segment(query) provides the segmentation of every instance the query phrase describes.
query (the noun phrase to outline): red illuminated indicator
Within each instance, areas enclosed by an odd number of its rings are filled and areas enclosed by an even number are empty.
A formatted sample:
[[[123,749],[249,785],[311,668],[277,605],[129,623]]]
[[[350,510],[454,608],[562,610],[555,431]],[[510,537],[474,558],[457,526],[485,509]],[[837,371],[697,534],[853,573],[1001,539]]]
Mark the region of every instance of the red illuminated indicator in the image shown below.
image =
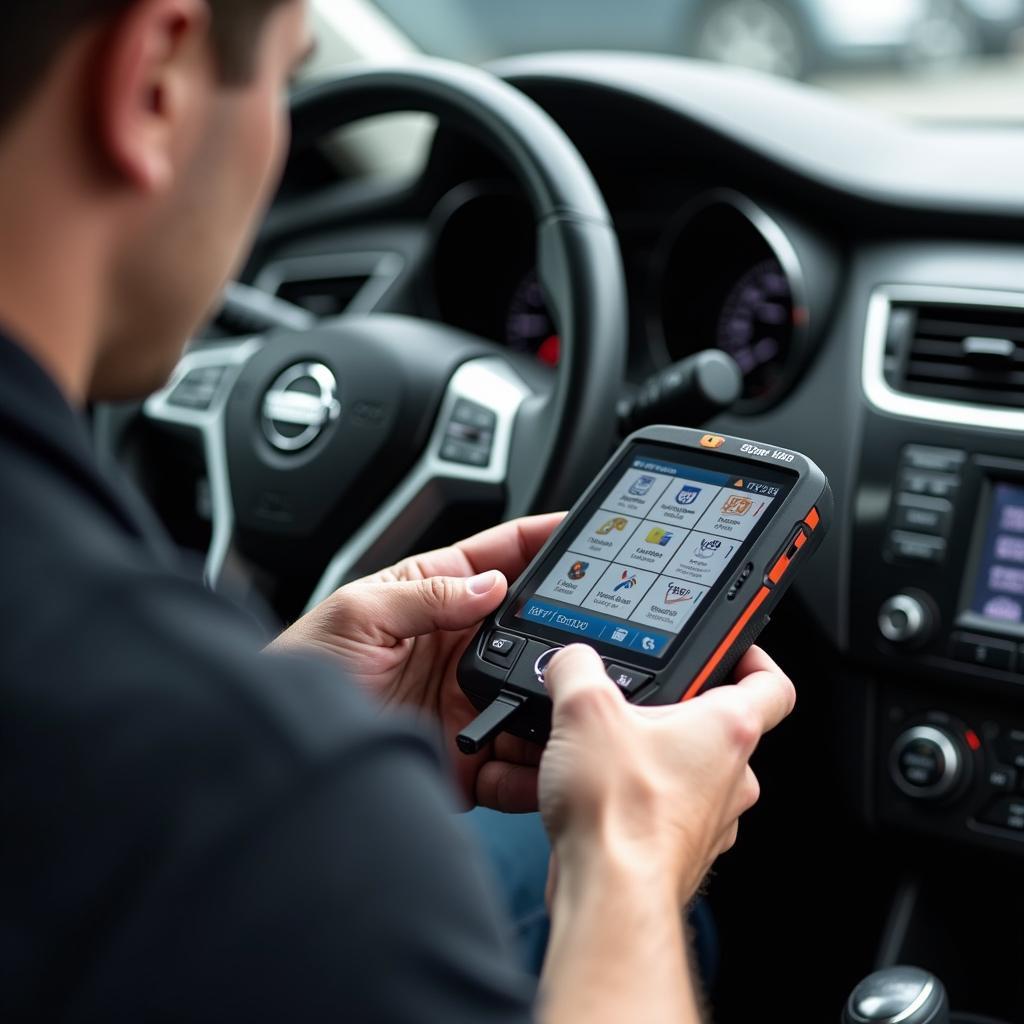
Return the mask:
[[[982,745],[980,739],[974,730],[968,729],[965,733],[965,738],[968,745],[972,751],[978,751]]]
[[[559,335],[553,334],[545,339],[541,344],[537,351],[537,358],[543,363],[549,366],[558,367],[560,360],[560,352],[561,344]]]

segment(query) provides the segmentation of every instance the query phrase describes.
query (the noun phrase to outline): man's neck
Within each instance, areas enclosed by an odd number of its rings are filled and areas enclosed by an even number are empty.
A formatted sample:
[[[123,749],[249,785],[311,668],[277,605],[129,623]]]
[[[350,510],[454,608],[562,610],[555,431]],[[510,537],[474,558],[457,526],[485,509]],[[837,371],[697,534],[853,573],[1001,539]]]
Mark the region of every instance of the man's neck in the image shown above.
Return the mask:
[[[62,157],[72,158],[56,137],[35,138],[16,130],[0,153],[0,327],[24,348],[53,379],[72,405],[83,406],[87,398],[102,328],[104,226],[98,215],[83,216],[81,198],[72,191],[81,183],[71,183],[61,169]]]

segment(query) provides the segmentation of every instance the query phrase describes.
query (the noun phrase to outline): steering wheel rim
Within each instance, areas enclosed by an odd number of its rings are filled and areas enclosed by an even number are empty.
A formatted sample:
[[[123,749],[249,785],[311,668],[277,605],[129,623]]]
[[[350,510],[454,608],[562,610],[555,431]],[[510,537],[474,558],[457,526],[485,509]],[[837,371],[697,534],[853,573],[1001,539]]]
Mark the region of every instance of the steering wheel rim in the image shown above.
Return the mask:
[[[375,314],[356,320],[344,317],[291,339],[321,353],[341,348],[337,341],[314,339],[317,330],[359,335],[363,344],[388,347],[390,336],[408,337],[408,345],[436,345],[449,361],[449,378],[437,415],[437,429],[459,401],[480,388],[494,399],[496,414],[493,454],[487,466],[438,468],[443,437],[434,430],[421,459],[367,524],[345,542],[321,578],[310,604],[393,553],[382,540],[384,518],[392,534],[402,515],[401,503],[436,485],[440,476],[502,489],[506,516],[568,505],[591,479],[615,439],[617,402],[624,376],[628,333],[626,285],[617,238],[605,203],[582,157],[556,123],[528,97],[485,71],[433,59],[395,67],[360,68],[303,89],[293,98],[293,154],[318,142],[327,134],[373,114],[413,111],[435,114],[444,123],[457,124],[495,152],[523,188],[538,225],[538,273],[563,340],[563,357],[554,388],[546,393],[529,387],[507,351],[433,322]],[[247,429],[252,412],[238,397],[254,387],[250,369],[271,347],[250,339],[225,347],[223,360],[206,345],[187,355],[166,388],[145,403],[149,419],[201,430],[214,505],[214,540],[207,562],[208,583],[216,585],[242,511],[237,505],[239,482],[232,465],[239,451],[238,431]],[[173,398],[196,369],[209,375],[213,364],[228,367],[207,409],[183,409]],[[247,457],[268,463],[266,453],[253,451]]]

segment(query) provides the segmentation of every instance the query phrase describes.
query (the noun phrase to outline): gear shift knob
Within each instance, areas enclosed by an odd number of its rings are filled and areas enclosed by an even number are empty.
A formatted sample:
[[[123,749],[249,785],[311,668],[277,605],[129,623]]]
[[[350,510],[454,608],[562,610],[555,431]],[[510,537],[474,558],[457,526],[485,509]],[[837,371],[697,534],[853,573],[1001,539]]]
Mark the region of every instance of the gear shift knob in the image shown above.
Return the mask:
[[[898,966],[881,970],[864,979],[855,989],[848,1000],[842,1019],[842,1024],[949,1024],[950,1018],[948,998],[944,987],[937,977],[919,968]]]

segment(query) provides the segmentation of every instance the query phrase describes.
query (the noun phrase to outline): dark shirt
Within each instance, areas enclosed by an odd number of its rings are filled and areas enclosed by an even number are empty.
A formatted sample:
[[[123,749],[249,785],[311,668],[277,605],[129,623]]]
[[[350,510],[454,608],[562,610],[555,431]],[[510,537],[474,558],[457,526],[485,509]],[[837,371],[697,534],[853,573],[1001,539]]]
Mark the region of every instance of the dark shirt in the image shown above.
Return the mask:
[[[62,1021],[522,1022],[529,1019],[532,986],[516,968],[487,873],[452,812],[435,746],[409,723],[380,715],[327,665],[259,653],[263,640],[249,615],[207,591],[182,567],[150,515],[99,472],[85,426],[43,372],[18,346],[0,340],[0,1020]]]

